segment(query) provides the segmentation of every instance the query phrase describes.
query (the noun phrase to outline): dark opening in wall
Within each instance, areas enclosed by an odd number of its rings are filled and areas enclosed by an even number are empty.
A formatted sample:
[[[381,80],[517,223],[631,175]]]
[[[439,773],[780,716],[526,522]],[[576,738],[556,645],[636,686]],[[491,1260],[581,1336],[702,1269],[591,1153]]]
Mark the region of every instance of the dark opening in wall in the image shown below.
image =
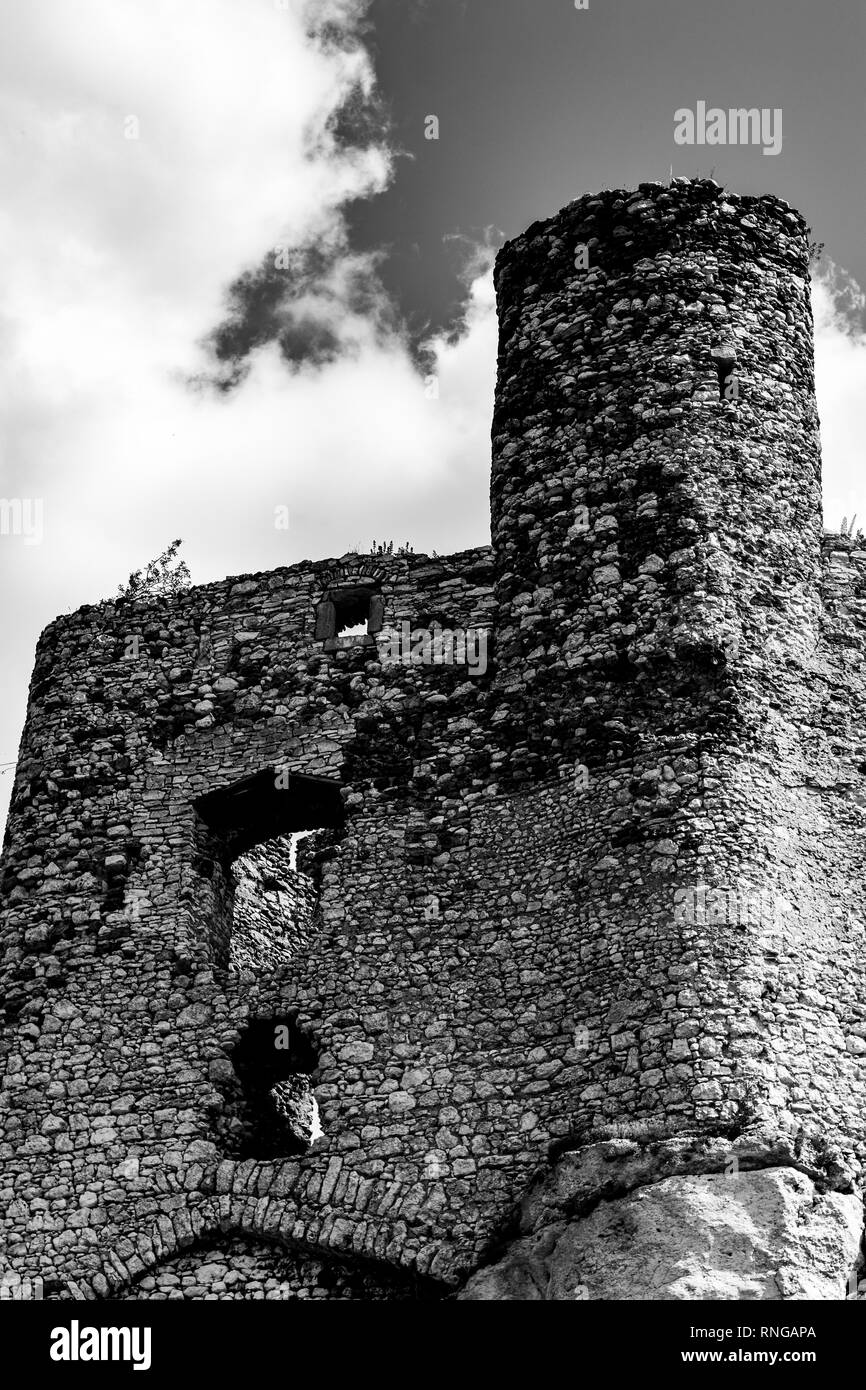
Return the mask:
[[[318,902],[322,876],[344,833],[343,801],[339,782],[274,767],[201,797],[195,804],[199,826],[198,881],[201,885],[201,914],[209,932],[212,963],[219,969],[249,970],[261,976],[278,971],[309,946],[320,922]],[[310,1077],[317,1060],[313,1043],[289,1016],[252,1020],[231,1055],[231,1065],[216,1063],[214,1077],[226,1101],[216,1125],[225,1152],[239,1156],[264,1158],[302,1153],[321,1132]]]
[[[359,636],[368,637],[372,642],[375,634],[381,630],[384,619],[384,603],[381,595],[371,584],[335,586],[326,593],[316,607],[316,639],[328,643],[340,638]]]
[[[344,820],[343,803],[339,783],[334,780],[300,774],[278,767],[269,767],[261,772],[202,796],[195,804],[195,809],[207,828],[219,837],[233,859],[266,840],[302,831],[311,831],[326,827],[341,828]]]
[[[335,632],[338,637],[342,636],[368,634],[368,629],[370,602],[369,595],[362,592],[355,596],[335,600]]]
[[[208,887],[201,898],[200,912],[208,925],[212,963],[218,968],[275,968],[288,962],[306,943],[317,925],[319,888],[324,863],[333,856],[343,832],[343,803],[338,782],[272,768],[204,796],[195,803],[198,819],[198,852],[195,868]]]
[[[230,1055],[235,1074],[222,1082],[227,1105],[217,1125],[223,1150],[239,1158],[269,1159],[306,1152],[321,1132],[310,1076],[317,1064],[317,1053],[312,1041],[300,1030],[291,1016],[253,1019],[243,1032],[240,1040]]]

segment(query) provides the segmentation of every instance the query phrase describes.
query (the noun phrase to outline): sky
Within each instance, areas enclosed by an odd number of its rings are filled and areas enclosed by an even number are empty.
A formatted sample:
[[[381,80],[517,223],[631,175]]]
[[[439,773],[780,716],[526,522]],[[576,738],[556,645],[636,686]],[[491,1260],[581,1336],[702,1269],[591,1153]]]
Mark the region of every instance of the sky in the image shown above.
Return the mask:
[[[443,554],[486,542],[496,329],[491,267],[498,245],[583,192],[678,176],[711,175],[737,193],[775,192],[801,210],[826,249],[813,290],[827,529],[866,507],[859,446],[866,433],[866,242],[866,106],[861,98],[866,6],[848,0],[587,0],[421,0],[0,0],[0,498],[30,503],[31,534],[0,534],[0,825],[4,824],[37,636],[55,616],[114,595],[119,585],[179,536],[194,583],[337,555],[389,539]],[[783,149],[768,157],[759,146],[685,146],[674,143],[675,110],[697,104],[783,110]],[[274,523],[288,507],[288,530]]]

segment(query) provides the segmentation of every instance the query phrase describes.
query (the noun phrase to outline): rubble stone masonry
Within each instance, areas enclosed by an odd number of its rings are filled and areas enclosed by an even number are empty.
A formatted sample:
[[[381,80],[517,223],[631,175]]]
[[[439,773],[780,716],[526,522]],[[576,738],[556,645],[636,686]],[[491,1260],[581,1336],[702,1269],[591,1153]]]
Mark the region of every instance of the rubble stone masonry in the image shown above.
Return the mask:
[[[492,463],[492,545],[449,556],[346,556],[193,588],[176,597],[106,602],[56,620],[40,638],[2,863],[2,1058],[0,1193],[3,1267],[44,1280],[49,1297],[506,1298],[844,1298],[858,1287],[866,1136],[866,1007],[864,929],[866,554],[854,539],[822,535],[807,236],[802,218],[776,197],[734,197],[711,181],[676,181],[581,198],[504,247],[496,264],[500,342]],[[380,660],[402,622],[489,633],[487,668]],[[366,615],[367,637],[339,632]]]

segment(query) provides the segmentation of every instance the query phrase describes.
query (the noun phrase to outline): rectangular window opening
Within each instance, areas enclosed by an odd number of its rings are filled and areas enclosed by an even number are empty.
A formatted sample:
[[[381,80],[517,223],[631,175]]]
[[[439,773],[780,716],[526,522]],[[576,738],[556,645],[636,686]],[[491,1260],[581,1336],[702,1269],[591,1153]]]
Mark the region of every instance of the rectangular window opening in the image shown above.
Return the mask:
[[[369,629],[370,603],[371,595],[368,590],[355,594],[349,594],[344,597],[338,596],[334,598],[335,612],[335,635],[340,638],[368,635]]]
[[[358,639],[373,646],[375,636],[382,628],[384,616],[384,601],[378,589],[370,584],[338,586],[329,590],[316,605],[315,637],[317,641],[334,644],[338,639]],[[326,650],[333,650],[333,646],[326,646]]]
[[[196,803],[199,849],[197,864],[202,912],[209,925],[213,964],[221,969],[247,967],[264,970],[285,964],[305,946],[317,923],[322,867],[334,855],[344,832],[343,804],[339,781],[298,774],[277,765],[198,799]]]

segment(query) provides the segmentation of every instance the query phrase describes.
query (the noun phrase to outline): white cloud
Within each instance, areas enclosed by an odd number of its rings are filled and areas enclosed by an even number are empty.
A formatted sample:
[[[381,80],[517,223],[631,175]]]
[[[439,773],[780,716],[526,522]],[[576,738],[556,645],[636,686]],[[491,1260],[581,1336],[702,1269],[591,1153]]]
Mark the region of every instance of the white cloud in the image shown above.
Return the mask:
[[[837,531],[844,515],[850,520],[855,512],[866,527],[866,487],[864,483],[863,442],[866,437],[866,333],[862,327],[866,297],[853,279],[830,260],[813,281],[812,300],[815,325],[816,388],[821,425],[825,524],[828,530]]]
[[[344,202],[382,190],[391,176],[391,155],[385,144],[358,152],[336,146],[325,123],[357,86],[372,92],[373,69],[351,26],[366,8],[362,0],[318,0],[306,13],[342,22],[347,42],[322,49],[309,40],[299,2],[284,10],[269,0],[79,0],[71,7],[45,0],[0,0],[3,30],[17,37],[0,52],[0,179],[5,191],[0,223],[0,372],[5,386],[0,414],[0,496],[44,498],[45,543],[25,548],[21,538],[0,538],[4,689],[0,690],[0,762],[15,756],[37,632],[58,613],[113,594],[118,583],[180,535],[195,581],[341,553],[352,544],[392,538],[442,552],[486,541],[489,432],[496,353],[490,278],[479,265],[461,341],[435,343],[441,396],[430,401],[398,335],[379,332],[372,320],[338,318],[342,337],[352,330],[354,354],[321,371],[289,375],[274,346],[257,352],[249,377],[228,397],[190,390],[186,381],[206,364],[197,343],[222,318],[224,289],[242,270],[255,268],[269,247],[316,238],[340,242]],[[290,506],[291,531],[274,530],[274,506]],[[0,777],[0,825],[11,780]],[[125,139],[130,115],[138,119],[140,139]],[[334,270],[336,281],[351,267],[345,258]]]

